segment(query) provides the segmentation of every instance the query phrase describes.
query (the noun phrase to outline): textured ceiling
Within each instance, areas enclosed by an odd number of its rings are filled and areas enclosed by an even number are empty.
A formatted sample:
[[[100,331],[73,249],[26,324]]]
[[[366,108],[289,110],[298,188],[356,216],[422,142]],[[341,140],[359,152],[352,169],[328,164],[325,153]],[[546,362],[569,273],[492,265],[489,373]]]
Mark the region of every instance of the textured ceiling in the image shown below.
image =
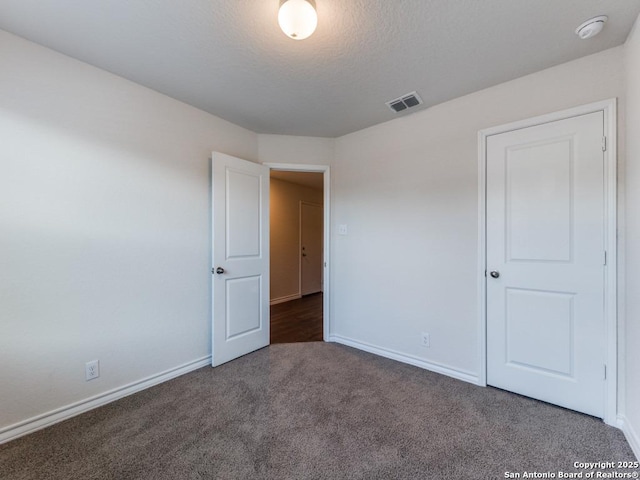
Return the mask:
[[[397,117],[383,103],[415,89],[426,103],[423,108],[548,67],[622,44],[640,10],[639,0],[316,0],[319,22],[315,35],[304,41],[291,40],[280,31],[277,22],[278,0],[0,0],[0,28],[134,81],[254,131],[264,133],[336,137]],[[605,13],[610,18],[601,36],[584,42],[572,33],[578,24],[591,17]]]

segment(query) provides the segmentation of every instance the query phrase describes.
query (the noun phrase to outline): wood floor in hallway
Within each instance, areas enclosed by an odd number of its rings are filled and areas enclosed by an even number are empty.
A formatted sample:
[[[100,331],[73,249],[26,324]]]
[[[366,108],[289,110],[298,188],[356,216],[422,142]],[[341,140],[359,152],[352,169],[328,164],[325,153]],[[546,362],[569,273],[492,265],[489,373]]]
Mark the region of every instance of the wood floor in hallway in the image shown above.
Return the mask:
[[[271,344],[319,341],[323,340],[323,293],[317,293],[302,297],[302,298],[271,306],[270,341]]]

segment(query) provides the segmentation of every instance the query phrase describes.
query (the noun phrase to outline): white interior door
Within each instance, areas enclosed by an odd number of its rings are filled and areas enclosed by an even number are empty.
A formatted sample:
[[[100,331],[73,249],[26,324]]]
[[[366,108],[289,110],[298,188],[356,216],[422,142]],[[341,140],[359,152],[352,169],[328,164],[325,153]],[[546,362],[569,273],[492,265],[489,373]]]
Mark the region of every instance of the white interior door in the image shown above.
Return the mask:
[[[603,111],[491,136],[487,140],[487,384],[603,418],[604,412],[605,346],[604,342],[605,206],[604,192]]]
[[[263,347],[269,345],[269,171],[268,167],[215,152],[212,155],[212,216],[213,301],[212,310],[212,365],[216,366]]]
[[[304,202],[300,202],[300,206],[301,252],[301,295],[306,295],[322,291],[323,265],[323,209],[321,205],[317,205]]]

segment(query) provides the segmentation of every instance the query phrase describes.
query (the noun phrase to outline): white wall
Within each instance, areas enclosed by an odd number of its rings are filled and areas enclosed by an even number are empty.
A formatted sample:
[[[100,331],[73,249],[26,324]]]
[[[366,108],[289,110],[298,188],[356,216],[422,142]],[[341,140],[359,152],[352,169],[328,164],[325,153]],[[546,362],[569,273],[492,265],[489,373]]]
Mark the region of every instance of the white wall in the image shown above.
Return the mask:
[[[227,122],[128,81],[0,31],[0,292],[0,431],[13,424],[210,355],[210,151],[215,150],[257,161],[257,135]],[[84,379],[84,363],[95,358],[101,361],[101,378],[87,383]]]
[[[283,135],[260,134],[259,136],[259,158],[261,163],[281,163],[315,165],[329,165],[334,157],[335,139],[331,138],[309,137],[303,137]]]
[[[332,332],[336,339],[442,369],[452,375],[472,380],[479,374],[477,272],[478,201],[478,130],[595,101],[623,96],[623,48],[619,47],[512,81],[337,139],[335,161],[332,167],[332,224],[348,224],[348,236],[333,235],[332,254]],[[420,346],[420,332],[431,333],[431,349]],[[620,160],[625,152],[620,148]]]
[[[640,459],[640,285],[640,17],[627,41],[625,47],[626,96],[627,115],[626,122],[628,134],[627,140],[626,201],[627,208],[626,213],[626,305],[625,324],[626,342],[626,400],[625,404],[626,432],[636,454]]]

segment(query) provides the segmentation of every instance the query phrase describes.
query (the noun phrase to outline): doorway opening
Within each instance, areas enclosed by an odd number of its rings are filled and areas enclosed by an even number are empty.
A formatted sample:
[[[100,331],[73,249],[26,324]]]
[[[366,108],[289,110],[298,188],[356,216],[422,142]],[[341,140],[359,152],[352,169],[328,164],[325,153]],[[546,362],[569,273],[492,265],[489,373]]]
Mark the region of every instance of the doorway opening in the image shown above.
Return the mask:
[[[327,265],[328,259],[328,167],[299,166],[285,165],[280,166],[268,165],[271,169],[270,181],[270,343],[289,343],[322,341],[328,337],[327,319],[328,285]]]

